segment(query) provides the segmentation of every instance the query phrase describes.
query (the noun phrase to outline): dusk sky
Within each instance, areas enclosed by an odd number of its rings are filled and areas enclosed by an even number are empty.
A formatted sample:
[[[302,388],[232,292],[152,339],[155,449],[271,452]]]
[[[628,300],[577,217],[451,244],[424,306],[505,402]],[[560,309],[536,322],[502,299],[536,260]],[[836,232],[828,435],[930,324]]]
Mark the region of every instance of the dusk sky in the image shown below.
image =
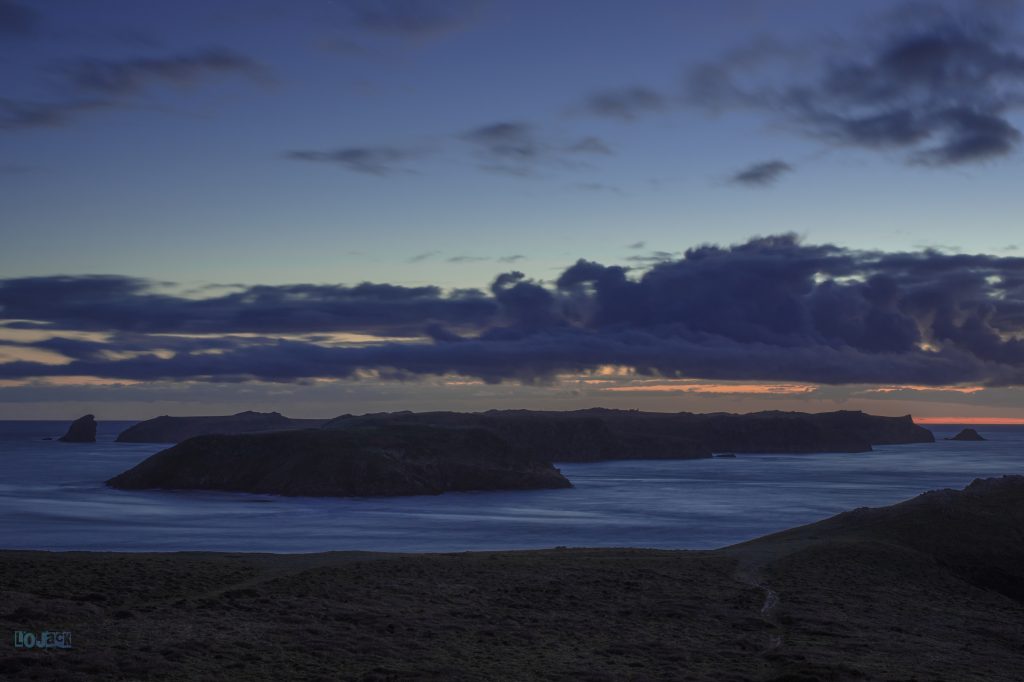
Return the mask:
[[[619,407],[667,411],[850,410],[928,418],[1024,419],[1024,155],[1024,7],[1016,2],[636,1],[332,0],[0,0],[0,418],[67,418],[90,412],[103,419],[276,410],[297,418],[388,410]]]

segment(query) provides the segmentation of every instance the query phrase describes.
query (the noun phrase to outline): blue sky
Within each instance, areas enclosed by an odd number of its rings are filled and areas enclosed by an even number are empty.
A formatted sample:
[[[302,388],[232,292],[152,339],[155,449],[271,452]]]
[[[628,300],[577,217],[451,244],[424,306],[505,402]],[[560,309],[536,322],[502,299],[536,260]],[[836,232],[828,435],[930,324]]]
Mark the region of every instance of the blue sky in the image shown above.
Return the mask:
[[[95,275],[143,278],[186,297],[211,296],[209,285],[354,285],[369,281],[397,286],[488,289],[500,273],[515,270],[548,289],[578,259],[628,267],[633,278],[702,244],[738,245],[757,235],[795,234],[806,244],[861,251],[986,255],[1000,260],[994,273],[1017,273],[1022,170],[1018,147],[1024,65],[1015,49],[1023,25],[1017,3],[765,2],[491,2],[471,0],[184,2],[0,0],[0,72],[6,87],[0,102],[0,273],[5,280]],[[167,411],[214,412],[251,402],[303,404],[305,412],[358,411],[386,392],[389,406],[442,403],[457,407],[499,399],[443,368],[412,380],[334,378],[329,388],[243,377],[227,387],[175,372],[143,380],[147,387],[172,386],[178,398]],[[0,417],[60,413],[110,400],[112,417],[133,410],[140,385],[91,385],[13,369],[0,387]],[[720,409],[729,396],[571,393],[563,373],[594,372],[596,365],[541,377],[501,376],[501,401],[530,405],[638,401],[653,409]],[[928,395],[952,412],[1014,414],[1016,361],[1007,345],[999,371],[963,372],[963,384],[999,382],[988,391],[915,393],[898,406],[936,411]],[[815,402],[800,391],[750,405],[843,406],[857,388]],[[990,330],[1005,344],[1020,334],[1007,311]],[[721,381],[689,366],[672,380]],[[1016,305],[1020,292],[1008,287],[984,295]],[[81,333],[40,315],[52,336]],[[0,356],[24,360],[42,348],[24,346]],[[771,372],[731,380],[794,380]],[[906,47],[918,61],[885,61]],[[695,86],[711,68],[713,93]],[[897,410],[888,394],[875,411]],[[941,79],[920,65],[943,64]],[[961,301],[956,326],[971,317]],[[493,319],[467,335],[496,328]],[[338,333],[366,332],[341,324]],[[942,340],[926,330],[922,343]],[[108,352],[126,352],[117,339]]]

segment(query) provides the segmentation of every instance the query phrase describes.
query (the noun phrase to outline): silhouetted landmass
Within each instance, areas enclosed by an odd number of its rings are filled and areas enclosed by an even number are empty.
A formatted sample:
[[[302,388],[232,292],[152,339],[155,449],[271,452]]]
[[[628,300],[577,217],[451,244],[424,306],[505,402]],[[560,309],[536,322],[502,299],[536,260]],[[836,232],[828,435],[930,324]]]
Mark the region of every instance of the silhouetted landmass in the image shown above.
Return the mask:
[[[197,435],[249,433],[317,428],[328,420],[304,419],[292,419],[275,412],[265,413],[246,411],[228,416],[213,416],[181,417],[161,416],[135,424],[118,435],[116,442],[156,443],[177,443]]]
[[[96,436],[97,424],[93,415],[89,414],[79,418],[72,422],[64,436],[58,440],[62,442],[77,443],[92,443],[96,442]]]
[[[974,428],[965,428],[952,437],[946,438],[946,440],[963,441],[983,441],[987,440],[979,434]]]
[[[197,436],[151,456],[133,468],[108,481],[109,486],[126,489],[200,489],[314,496],[373,496],[435,494],[450,491],[531,489],[572,487],[568,480],[550,463],[515,448],[490,430],[397,424],[385,428],[369,426],[350,430],[306,430],[251,434]]]
[[[591,461],[640,458],[651,459],[709,457],[712,452],[771,453],[856,452],[871,451],[872,445],[934,442],[931,432],[914,424],[911,417],[880,417],[852,411],[813,414],[790,412],[764,412],[748,414],[713,413],[709,414],[644,412],[595,408],[575,411],[494,410],[474,413],[446,412],[399,412],[341,416],[331,420],[290,419],[278,413],[245,412],[230,416],[200,417],[159,417],[131,426],[117,437],[118,442],[179,442],[197,435],[250,433],[317,428],[336,430],[371,425],[408,424],[487,428],[499,434],[514,446],[553,461]]]
[[[338,417],[324,425],[324,429],[342,429],[369,424],[381,426],[396,423],[478,427],[492,429],[517,446],[554,461],[591,461],[617,459],[639,459],[709,457],[713,452],[762,453],[864,452],[872,450],[872,445],[935,442],[931,432],[913,423],[912,417],[879,417],[856,411],[842,411],[814,414],[791,412],[764,412],[748,414],[712,413],[708,414],[647,412],[595,408],[568,412],[511,410],[474,413],[436,412],[421,413],[401,412]]]
[[[161,417],[132,427],[119,436],[119,441],[177,439],[186,434],[209,430],[218,432],[190,438],[110,480],[109,485],[122,488],[203,489],[283,494],[357,496],[438,493],[446,491],[565,487],[570,484],[549,464],[554,461],[577,462],[598,460],[711,457],[714,452],[774,453],[869,452],[874,444],[933,442],[933,435],[907,417],[877,417],[858,412],[806,413],[764,412],[745,415],[669,413],[592,409],[572,412],[492,411],[477,413],[439,412],[420,413],[404,412],[341,416],[315,429],[271,430],[276,423],[292,427],[305,420],[291,420],[278,414],[243,413],[232,417],[181,418]]]
[[[1024,606],[1024,476],[1005,476],[1000,478],[978,479],[961,491],[948,489],[929,492],[902,503],[882,508],[861,508],[840,514],[824,521],[766,537],[751,544],[782,548],[827,540],[831,542],[845,540],[886,542],[914,550],[932,559],[964,580],[979,588],[996,591]]]
[[[0,677],[7,679],[337,679],[532,680],[705,679],[754,680],[1019,680],[1024,614],[1024,476],[976,481],[963,491],[939,490],[890,507],[856,510],[813,524],[716,551],[590,549],[407,555],[352,552],[295,555],[188,553],[153,554],[0,552],[0,585],[5,586],[0,628],[7,630],[71,630],[75,649],[63,651],[0,650]]]

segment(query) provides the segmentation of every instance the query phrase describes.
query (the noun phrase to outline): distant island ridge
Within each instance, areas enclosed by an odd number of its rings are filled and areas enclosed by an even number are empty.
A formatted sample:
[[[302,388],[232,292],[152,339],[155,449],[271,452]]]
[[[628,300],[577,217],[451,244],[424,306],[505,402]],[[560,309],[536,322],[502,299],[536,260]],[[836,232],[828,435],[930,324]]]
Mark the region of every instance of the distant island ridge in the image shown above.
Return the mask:
[[[244,411],[233,415],[213,416],[189,416],[183,417],[161,416],[140,422],[130,427],[118,435],[117,442],[135,442],[176,443],[194,436],[212,434],[250,433],[311,428],[318,428],[330,420],[324,419],[295,419],[286,417],[277,412],[264,413],[251,411]]]
[[[873,446],[934,442],[933,434],[907,417],[881,417],[850,410],[813,414],[793,412],[723,413],[662,413],[594,408],[567,412],[518,410],[494,410],[483,412],[398,412],[340,416],[331,420],[295,420],[276,413],[244,412],[226,417],[159,417],[130,427],[117,437],[119,442],[179,442],[106,482],[112,487],[130,489],[201,489],[312,496],[358,496],[432,494],[451,491],[554,488],[570,486],[553,462],[590,462],[623,459],[684,459],[712,457],[716,453],[811,454],[825,452],[859,453],[871,451]]]
[[[601,408],[590,408],[571,411],[498,410],[475,412],[434,411],[430,412],[406,411],[343,415],[330,419],[293,419],[276,412],[245,411],[232,415],[208,416],[162,416],[140,422],[119,433],[117,442],[152,443],[177,443],[197,435],[254,433],[304,429],[342,429],[368,425],[414,424],[457,427],[476,426],[503,431],[517,430],[525,441],[533,436],[522,431],[544,431],[543,436],[574,433],[580,446],[584,427],[592,426],[608,437],[601,446],[594,445],[594,454],[578,454],[582,451],[545,439],[540,446],[549,448],[556,445],[566,450],[567,461],[637,457],[626,453],[645,446],[644,458],[706,457],[717,451],[798,452],[851,452],[870,451],[872,445],[935,441],[931,432],[915,423],[912,416],[890,417],[871,415],[858,411],[840,411],[817,413],[770,411],[742,414],[728,413],[650,412]],[[602,451],[619,450],[616,457],[602,456]]]

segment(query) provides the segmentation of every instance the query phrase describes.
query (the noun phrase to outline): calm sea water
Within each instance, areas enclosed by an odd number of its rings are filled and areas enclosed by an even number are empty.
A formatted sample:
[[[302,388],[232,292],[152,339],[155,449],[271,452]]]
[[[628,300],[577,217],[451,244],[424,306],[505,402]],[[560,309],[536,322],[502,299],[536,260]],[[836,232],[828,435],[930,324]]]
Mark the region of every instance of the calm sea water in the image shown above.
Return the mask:
[[[12,549],[154,551],[201,550],[291,552],[339,550],[450,551],[577,546],[617,546],[696,549],[720,547],[823,518],[854,507],[887,505],[931,489],[963,486],[978,477],[1024,473],[1024,427],[977,427],[990,441],[979,443],[938,442],[931,444],[878,447],[872,454],[740,455],[732,459],[626,461],[559,465],[576,487],[565,490],[447,494],[398,498],[295,498],[231,493],[129,492],[107,489],[102,482],[166,446],[113,443],[116,434],[132,422],[104,422],[96,444],[66,444],[41,438],[62,435],[66,422],[0,422],[0,547]],[[938,439],[956,432],[959,427],[932,428]]]

